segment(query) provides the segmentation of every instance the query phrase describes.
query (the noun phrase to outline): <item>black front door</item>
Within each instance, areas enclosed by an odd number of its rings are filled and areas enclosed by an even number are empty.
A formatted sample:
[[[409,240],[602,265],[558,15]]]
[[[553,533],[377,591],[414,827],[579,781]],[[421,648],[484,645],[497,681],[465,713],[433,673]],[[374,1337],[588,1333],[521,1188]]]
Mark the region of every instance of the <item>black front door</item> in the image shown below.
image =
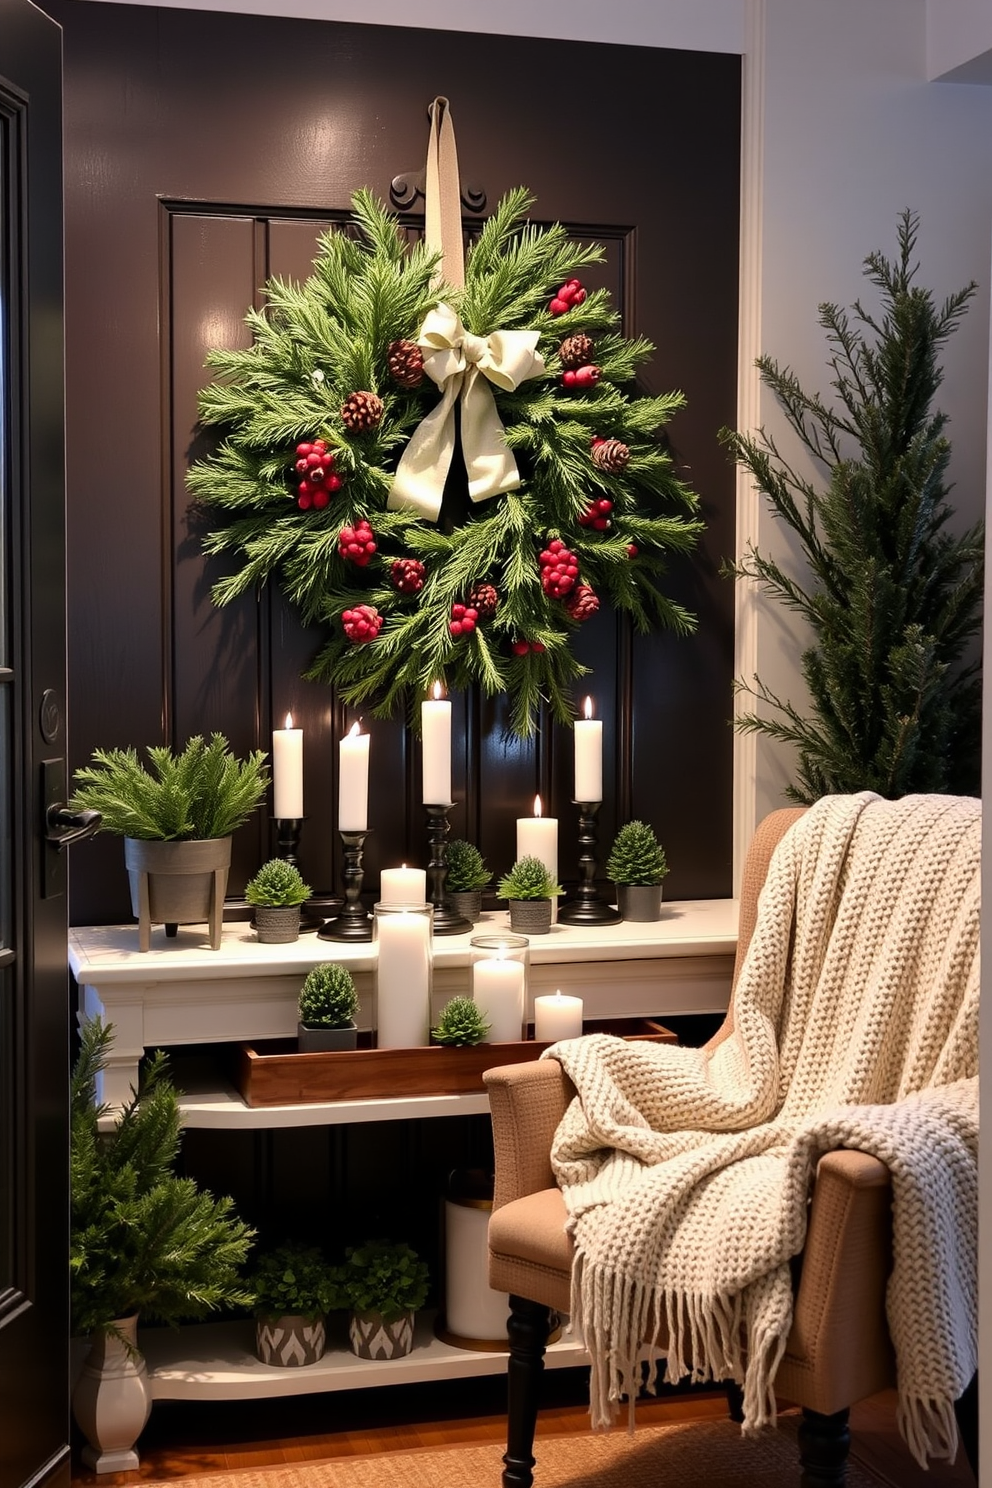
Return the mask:
[[[45,841],[45,797],[64,800],[65,707],[64,463],[62,289],[61,30],[28,0],[0,0],[0,1488],[69,1481],[68,1421],[66,884],[63,856]]]

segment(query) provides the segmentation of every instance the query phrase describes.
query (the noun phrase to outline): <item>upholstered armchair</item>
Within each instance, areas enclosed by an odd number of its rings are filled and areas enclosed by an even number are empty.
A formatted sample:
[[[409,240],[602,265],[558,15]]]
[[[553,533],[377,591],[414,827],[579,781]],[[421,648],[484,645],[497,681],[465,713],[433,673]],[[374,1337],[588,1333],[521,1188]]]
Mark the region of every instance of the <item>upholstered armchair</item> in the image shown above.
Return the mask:
[[[817,1166],[805,1246],[796,1273],[792,1327],[773,1385],[779,1399],[803,1407],[799,1438],[802,1488],[823,1488],[843,1484],[849,1443],[848,1416],[851,1405],[895,1383],[894,1358],[886,1320],[885,1291],[891,1260],[891,1201],[889,1168],[875,1157],[852,1149],[826,1152]],[[540,1375],[552,1314],[569,1312],[573,1246],[565,1230],[566,1209],[549,1161],[552,1139],[575,1092],[558,1061],[548,1059],[486,1072],[495,1141],[495,1196],[489,1231],[490,1285],[510,1294],[507,1444],[503,1488],[531,1488]],[[742,888],[735,984],[755,925],[759,895],[774,848],[802,810],[787,809],[775,812],[759,826],[749,852]],[[713,1042],[727,1037],[733,1015],[732,1011]],[[665,1335],[654,1340],[664,1349]]]

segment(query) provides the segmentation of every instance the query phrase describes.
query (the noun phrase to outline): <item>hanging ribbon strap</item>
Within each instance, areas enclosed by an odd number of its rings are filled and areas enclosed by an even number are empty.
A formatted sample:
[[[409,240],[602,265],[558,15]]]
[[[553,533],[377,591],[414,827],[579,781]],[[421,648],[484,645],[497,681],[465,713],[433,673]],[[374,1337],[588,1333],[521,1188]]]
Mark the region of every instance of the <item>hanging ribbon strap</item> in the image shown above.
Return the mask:
[[[519,488],[522,481],[514,458],[506,445],[504,431],[489,384],[510,392],[526,379],[542,374],[545,362],[537,351],[538,331],[495,331],[483,339],[466,331],[454,309],[442,302],[427,314],[416,342],[424,353],[424,372],[442,389],[442,400],[418,425],[398,465],[388,501],[390,509],[411,509],[436,522],[456,443],[456,403],[461,399],[461,443],[473,503]],[[427,245],[442,250],[443,279],[459,288],[464,282],[464,263],[458,170],[453,127],[445,98],[437,98],[432,105],[426,183],[425,234]]]

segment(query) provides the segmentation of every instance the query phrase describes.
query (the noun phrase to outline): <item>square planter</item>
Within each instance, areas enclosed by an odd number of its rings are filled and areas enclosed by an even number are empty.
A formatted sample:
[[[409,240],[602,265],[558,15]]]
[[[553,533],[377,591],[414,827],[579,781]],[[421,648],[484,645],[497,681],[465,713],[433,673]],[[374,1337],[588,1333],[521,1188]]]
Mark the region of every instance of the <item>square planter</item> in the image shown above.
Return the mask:
[[[348,1027],[338,1028],[319,1026],[309,1026],[298,1022],[297,1044],[300,1053],[320,1053],[325,1052],[355,1050],[357,1046],[358,1029],[354,1023]]]

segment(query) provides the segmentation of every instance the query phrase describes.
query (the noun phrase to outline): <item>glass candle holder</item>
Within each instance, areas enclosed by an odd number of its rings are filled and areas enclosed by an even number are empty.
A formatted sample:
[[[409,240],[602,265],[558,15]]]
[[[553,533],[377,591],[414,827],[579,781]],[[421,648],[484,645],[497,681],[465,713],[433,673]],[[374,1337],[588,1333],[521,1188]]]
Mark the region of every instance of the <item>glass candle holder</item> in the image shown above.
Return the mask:
[[[471,992],[473,1000],[485,1014],[491,1027],[486,1040],[491,1043],[521,1041],[526,1035],[527,986],[529,963],[529,941],[527,937],[503,932],[494,932],[472,937],[470,942],[471,958]]]
[[[430,1033],[433,954],[433,904],[379,903],[374,905],[373,938],[376,947],[373,1011],[377,1048],[423,1047],[429,1043]]]

